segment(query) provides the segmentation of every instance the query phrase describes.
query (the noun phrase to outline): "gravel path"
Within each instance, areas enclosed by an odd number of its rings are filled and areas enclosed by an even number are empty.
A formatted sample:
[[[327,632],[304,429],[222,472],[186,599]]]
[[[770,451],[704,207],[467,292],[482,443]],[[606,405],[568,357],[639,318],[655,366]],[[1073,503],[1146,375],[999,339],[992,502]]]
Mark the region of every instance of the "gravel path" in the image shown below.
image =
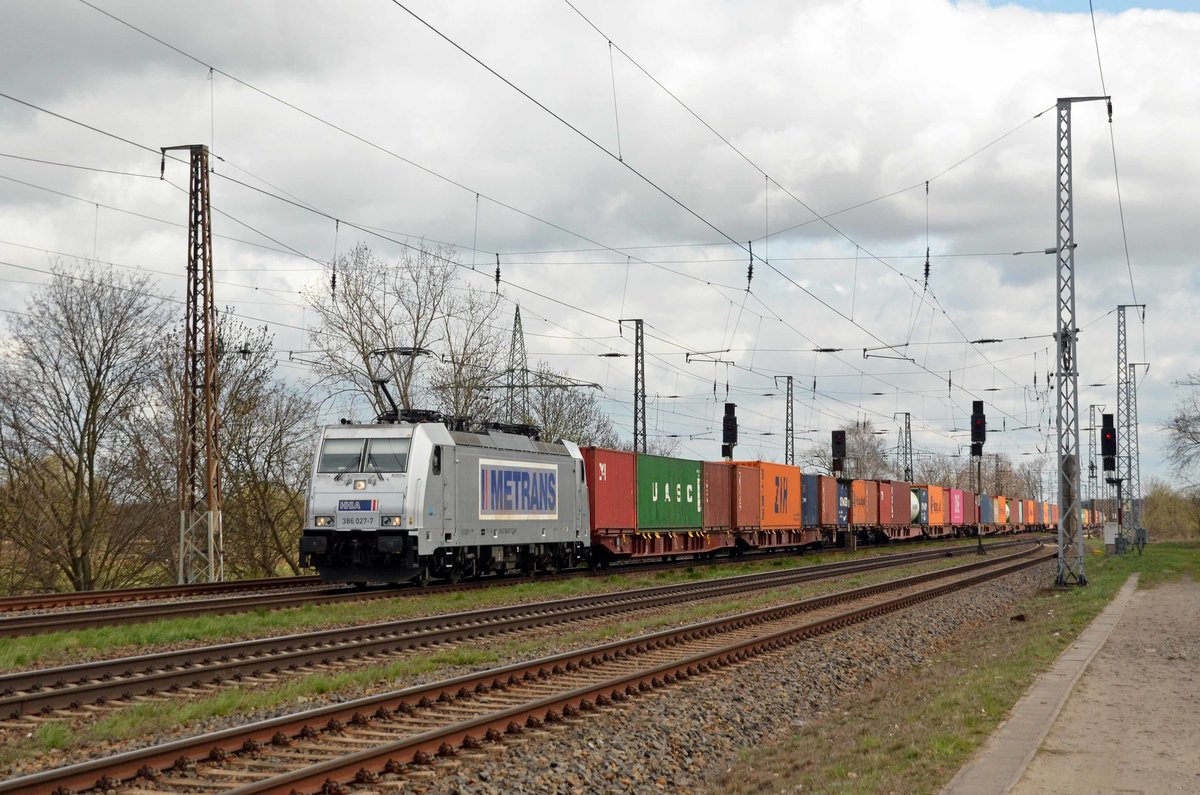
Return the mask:
[[[1052,562],[1020,572],[971,591],[968,599],[961,592],[924,604],[868,626],[856,627],[669,688],[601,712],[594,718],[527,733],[516,740],[447,760],[409,777],[404,793],[574,793],[703,792],[716,774],[725,772],[740,750],[818,720],[824,712],[836,709],[841,697],[871,681],[928,663],[932,655],[970,627],[1002,617],[1010,607],[1043,586],[1054,572]],[[361,787],[358,792],[395,792],[395,788]]]
[[[1109,638],[1088,667],[1043,742],[1042,747],[1012,791],[1013,795],[1035,795],[1048,792],[1128,793],[1183,793],[1200,791],[1200,749],[1196,721],[1200,705],[1200,583],[1185,581],[1137,591]]]

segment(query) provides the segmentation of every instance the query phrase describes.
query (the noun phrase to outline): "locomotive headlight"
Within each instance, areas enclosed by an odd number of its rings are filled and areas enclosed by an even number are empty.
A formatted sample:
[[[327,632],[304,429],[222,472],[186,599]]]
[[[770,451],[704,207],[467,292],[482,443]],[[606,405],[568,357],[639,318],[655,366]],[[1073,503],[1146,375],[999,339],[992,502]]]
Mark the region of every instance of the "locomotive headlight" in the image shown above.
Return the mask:
[[[388,527],[399,527],[402,523],[402,517],[398,515],[391,516],[387,515],[381,517],[381,526]]]
[[[365,479],[357,479],[353,481],[353,489],[361,491],[361,490],[365,490],[367,483]]]
[[[332,526],[334,523],[334,517],[326,515],[318,515],[314,517],[314,523],[316,527],[323,527]]]

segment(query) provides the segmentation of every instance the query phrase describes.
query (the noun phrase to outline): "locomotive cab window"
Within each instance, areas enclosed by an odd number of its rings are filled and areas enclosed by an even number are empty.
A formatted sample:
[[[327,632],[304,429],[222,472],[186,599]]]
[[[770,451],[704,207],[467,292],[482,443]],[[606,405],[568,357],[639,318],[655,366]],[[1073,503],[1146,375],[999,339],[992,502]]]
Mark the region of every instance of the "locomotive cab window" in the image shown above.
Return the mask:
[[[410,438],[389,438],[387,439],[372,439],[367,442],[367,462],[366,471],[371,472],[394,473],[401,473],[406,472],[410,443]]]
[[[362,471],[360,464],[362,454],[363,444],[361,439],[327,439],[323,442],[317,468],[318,473],[334,474],[348,472],[357,472]]]

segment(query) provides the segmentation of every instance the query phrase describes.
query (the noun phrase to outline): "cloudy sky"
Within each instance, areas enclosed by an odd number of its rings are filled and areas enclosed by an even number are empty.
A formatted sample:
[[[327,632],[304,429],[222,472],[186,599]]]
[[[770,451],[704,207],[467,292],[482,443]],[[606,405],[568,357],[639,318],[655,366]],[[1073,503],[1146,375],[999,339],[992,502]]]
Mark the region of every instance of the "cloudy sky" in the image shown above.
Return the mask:
[[[1102,103],[1077,104],[1072,111],[1082,427],[1093,403],[1116,407],[1116,305],[1147,303],[1145,321],[1129,310],[1129,361],[1149,362],[1139,388],[1143,480],[1164,475],[1161,426],[1179,394],[1174,382],[1200,369],[1200,271],[1194,265],[1200,167],[1200,13],[1195,2],[1092,3],[1061,0],[998,3],[937,0],[776,2],[537,0],[510,2],[5,0],[0,16],[0,309],[11,319],[54,264],[79,269],[88,258],[152,272],[163,294],[184,297],[186,169],[170,162],[160,183],[158,147],[206,142],[220,158],[212,182],[217,300],[249,320],[271,324],[282,374],[302,380],[309,322],[299,291],[321,280],[321,264],[363,240],[386,258],[400,256],[398,241],[437,240],[457,247],[465,285],[491,290],[499,253],[507,317],[519,302],[531,357],[603,386],[603,402],[626,436],[630,435],[633,359],[598,356],[633,351],[632,335],[617,319],[645,319],[650,434],[677,436],[681,454],[717,458],[722,402],[739,404],[743,455],[782,460],[785,404],[779,375],[793,375],[798,449],[857,419],[871,419],[894,444],[897,412],[911,412],[917,451],[963,452],[972,398],[988,401],[989,451],[1019,457],[1053,450],[1055,258],[1041,253],[1055,241],[1056,98],[1112,94],[1112,126]],[[316,214],[247,188],[238,181],[320,210]],[[328,401],[324,421],[352,408]],[[750,246],[756,263],[746,291]]]

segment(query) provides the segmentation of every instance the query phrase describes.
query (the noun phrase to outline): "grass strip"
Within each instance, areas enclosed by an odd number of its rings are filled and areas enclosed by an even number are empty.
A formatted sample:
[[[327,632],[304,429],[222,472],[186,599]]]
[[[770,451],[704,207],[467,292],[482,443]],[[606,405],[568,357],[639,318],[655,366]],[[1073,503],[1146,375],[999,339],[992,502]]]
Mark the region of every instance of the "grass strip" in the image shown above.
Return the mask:
[[[515,580],[510,584],[490,588],[438,593],[423,596],[407,593],[400,598],[325,605],[312,604],[297,608],[257,611],[224,615],[217,614],[12,638],[0,645],[0,671],[12,671],[78,662],[102,653],[107,657],[142,654],[153,648],[226,642],[239,639],[295,633],[330,627],[405,619],[435,614],[570,597],[644,587],[667,585],[807,566],[817,563],[833,563],[868,556],[863,554],[833,553],[714,565],[704,565],[644,574],[620,573],[553,580]]]
[[[284,684],[253,686],[234,685],[215,694],[184,701],[177,699],[126,706],[88,725],[58,720],[47,721],[28,736],[0,745],[0,768],[6,768],[27,757],[91,745],[125,742],[137,738],[155,738],[187,727],[195,732],[206,731],[210,722],[231,715],[302,707],[331,693],[358,692],[380,688],[398,689],[411,685],[417,678],[454,668],[481,668],[507,660],[526,659],[568,648],[583,647],[777,604],[963,564],[961,559],[941,558],[912,566],[858,574],[843,579],[777,588],[705,604],[686,604],[647,616],[591,626],[565,633],[552,631],[540,639],[515,636],[499,642],[487,638],[475,641],[484,647],[467,646],[409,655],[393,663],[365,667],[338,673],[299,674]]]

